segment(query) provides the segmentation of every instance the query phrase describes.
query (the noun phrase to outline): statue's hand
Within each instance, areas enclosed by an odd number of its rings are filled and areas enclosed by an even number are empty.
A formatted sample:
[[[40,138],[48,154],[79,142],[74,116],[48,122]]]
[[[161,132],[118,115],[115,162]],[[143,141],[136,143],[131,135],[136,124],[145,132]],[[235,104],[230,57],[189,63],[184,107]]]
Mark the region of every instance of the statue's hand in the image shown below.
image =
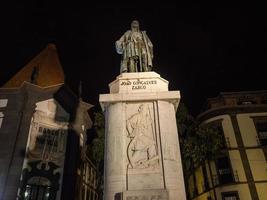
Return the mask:
[[[135,138],[134,137],[134,136],[130,134],[130,135],[127,136],[131,139]]]
[[[119,39],[118,41],[116,41],[115,45],[117,53],[119,54],[123,54],[123,48],[122,43]]]
[[[148,71],[152,71],[152,66],[149,66],[147,67]]]

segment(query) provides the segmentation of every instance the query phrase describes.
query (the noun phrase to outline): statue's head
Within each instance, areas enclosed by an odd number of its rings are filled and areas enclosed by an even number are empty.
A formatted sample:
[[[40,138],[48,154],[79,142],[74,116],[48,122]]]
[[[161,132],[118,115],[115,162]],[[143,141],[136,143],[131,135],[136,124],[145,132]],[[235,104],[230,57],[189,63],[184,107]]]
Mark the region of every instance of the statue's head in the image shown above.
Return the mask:
[[[139,22],[137,20],[133,20],[131,24],[131,30],[134,31],[139,31]]]
[[[138,109],[138,112],[141,113],[144,111],[144,106],[145,105],[141,104]]]
[[[149,115],[149,109],[148,105],[142,104],[138,107],[138,112],[143,115]]]

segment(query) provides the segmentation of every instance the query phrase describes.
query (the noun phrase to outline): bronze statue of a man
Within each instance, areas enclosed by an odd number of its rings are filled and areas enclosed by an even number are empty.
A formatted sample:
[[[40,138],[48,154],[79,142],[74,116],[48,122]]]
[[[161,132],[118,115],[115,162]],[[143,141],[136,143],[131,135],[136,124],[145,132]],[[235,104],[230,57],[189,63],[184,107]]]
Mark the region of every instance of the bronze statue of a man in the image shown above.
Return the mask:
[[[133,20],[131,24],[131,30],[126,31],[122,37],[117,41],[116,42],[116,49],[118,54],[122,54],[121,67],[120,71],[121,73],[128,72],[144,72],[151,71],[152,69],[153,49],[153,45],[146,33],[146,31],[140,31],[139,27],[139,23],[137,20]]]

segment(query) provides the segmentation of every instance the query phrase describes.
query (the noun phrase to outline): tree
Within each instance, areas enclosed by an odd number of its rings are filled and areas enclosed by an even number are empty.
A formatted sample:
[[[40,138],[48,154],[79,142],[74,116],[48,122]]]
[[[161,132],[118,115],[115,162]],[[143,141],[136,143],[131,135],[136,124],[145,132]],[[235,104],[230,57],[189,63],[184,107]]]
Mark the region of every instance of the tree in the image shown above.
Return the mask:
[[[88,154],[95,164],[96,165],[97,173],[97,187],[100,197],[103,192],[104,176],[103,178],[104,172],[104,154],[105,134],[105,120],[103,112],[99,111],[97,111],[93,113],[93,127],[95,134],[95,136],[88,148]]]
[[[223,137],[220,133],[218,127],[211,124],[205,123],[201,123],[195,119],[189,114],[187,109],[184,104],[181,103],[178,109],[176,117],[177,121],[178,128],[180,141],[181,151],[185,177],[186,177],[192,173],[194,169],[198,167],[203,164],[205,160],[210,160],[215,158],[218,154],[223,146]]]
[[[105,131],[105,121],[104,114],[101,112],[95,112],[94,115],[94,120],[93,127],[95,131],[96,135],[96,136],[93,140],[91,145],[92,147],[92,157],[95,162],[97,167],[101,167],[102,163],[103,165],[104,157],[104,149]]]

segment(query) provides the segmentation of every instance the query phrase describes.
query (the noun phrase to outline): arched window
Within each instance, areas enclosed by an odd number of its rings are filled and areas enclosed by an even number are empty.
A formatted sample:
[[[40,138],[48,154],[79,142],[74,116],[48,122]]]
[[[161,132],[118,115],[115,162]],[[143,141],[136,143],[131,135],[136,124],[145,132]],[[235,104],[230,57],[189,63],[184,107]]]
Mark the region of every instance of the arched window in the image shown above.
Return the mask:
[[[50,200],[50,195],[52,190],[51,185],[51,183],[47,178],[43,177],[33,177],[29,179],[27,183],[25,192],[24,193],[24,199],[27,200]]]

